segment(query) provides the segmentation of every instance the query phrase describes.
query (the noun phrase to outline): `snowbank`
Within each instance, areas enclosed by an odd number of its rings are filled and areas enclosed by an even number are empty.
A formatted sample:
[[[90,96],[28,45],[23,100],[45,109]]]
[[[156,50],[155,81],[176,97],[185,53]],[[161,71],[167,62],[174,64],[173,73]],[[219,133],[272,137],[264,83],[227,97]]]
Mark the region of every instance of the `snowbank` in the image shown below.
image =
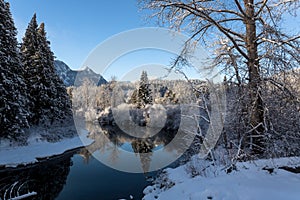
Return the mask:
[[[72,138],[67,138],[63,139],[58,142],[52,143],[46,141],[42,141],[37,138],[33,136],[33,137],[29,138],[27,146],[13,146],[5,145],[5,142],[2,141],[0,148],[0,166],[11,167],[16,167],[21,164],[24,165],[31,164],[37,162],[39,158],[45,158],[53,156],[62,154],[67,151],[73,149],[89,145],[94,141],[87,138],[88,132],[83,130],[78,133],[79,135]]]
[[[174,169],[167,169],[154,186],[147,187],[144,191],[145,196],[143,200],[152,200],[156,199],[161,200],[177,199],[204,200],[208,199],[221,200],[250,200],[265,199],[280,200],[285,199],[294,200],[298,200],[300,195],[299,189],[300,187],[300,174],[295,174],[278,168],[282,166],[299,166],[300,162],[300,157],[296,158],[286,158],[270,160],[261,160],[254,162],[237,163],[236,168],[238,169],[231,172],[233,173],[228,174],[220,167],[215,167],[212,165],[206,165],[209,163],[197,163],[204,168],[194,177],[191,173],[191,167],[189,163]],[[267,170],[262,169],[272,169],[271,173]]]

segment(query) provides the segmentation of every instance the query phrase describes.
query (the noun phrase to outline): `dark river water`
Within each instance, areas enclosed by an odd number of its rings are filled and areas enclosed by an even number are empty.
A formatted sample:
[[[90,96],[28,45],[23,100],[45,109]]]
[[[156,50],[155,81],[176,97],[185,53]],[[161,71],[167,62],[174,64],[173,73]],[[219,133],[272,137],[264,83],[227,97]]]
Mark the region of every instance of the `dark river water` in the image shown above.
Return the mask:
[[[101,199],[105,200],[120,199],[130,199],[130,194],[136,199],[141,199],[143,190],[149,183],[145,174],[135,174],[118,171],[103,164],[93,157],[89,158],[88,162],[78,153],[81,151],[73,151],[49,161],[43,162],[32,166],[0,171],[0,176],[1,197],[3,198],[6,190],[6,198],[9,199],[10,193],[12,191],[12,197],[16,196],[18,188],[21,188],[19,192],[21,194],[25,194],[33,191],[38,193],[36,195],[26,199],[59,199],[63,200],[74,199]],[[15,183],[17,183],[14,188],[12,188]]]
[[[90,133],[90,137],[96,141],[87,147],[67,152],[65,154],[41,161],[37,164],[10,169],[0,169],[0,199],[4,200],[32,192],[37,194],[25,199],[41,199],[50,200],[54,199],[63,200],[77,200],[92,199],[107,200],[130,199],[142,199],[143,195],[143,191],[146,186],[151,184],[150,180],[162,166],[169,165],[179,157],[185,151],[186,147],[179,148],[177,143],[175,147],[170,144],[175,135],[176,131],[171,131],[165,130],[154,136],[146,139],[137,139],[123,132],[118,127],[111,127],[103,128],[91,124],[86,126]],[[118,170],[120,167],[122,171]]]
[[[143,190],[146,186],[150,184],[146,179],[145,174],[136,174],[121,172],[106,166],[93,157],[89,160],[88,164],[84,163],[84,159],[78,155],[74,155],[72,159],[73,165],[70,169],[70,172],[67,178],[65,186],[56,199],[104,199],[130,199],[130,195],[134,197],[134,199],[141,199]]]

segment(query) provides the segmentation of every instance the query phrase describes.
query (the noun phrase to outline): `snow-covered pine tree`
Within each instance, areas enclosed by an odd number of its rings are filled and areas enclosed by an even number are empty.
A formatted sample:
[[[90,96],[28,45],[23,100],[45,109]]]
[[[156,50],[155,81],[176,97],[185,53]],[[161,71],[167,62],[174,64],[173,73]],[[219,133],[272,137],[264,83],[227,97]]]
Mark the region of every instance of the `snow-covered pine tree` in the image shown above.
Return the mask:
[[[36,52],[36,49],[38,49],[37,32],[38,25],[36,20],[36,16],[35,13],[29,24],[26,31],[25,36],[23,39],[23,42],[21,46],[21,53],[22,57],[21,57],[24,70],[24,76],[27,87],[27,88],[29,95],[29,107],[30,113],[29,120],[30,124],[35,124],[38,120],[38,112],[35,108],[37,105],[36,104],[38,100],[40,87],[39,85],[40,81],[40,77],[38,76],[39,72],[38,71],[40,67],[38,66],[40,65],[38,56]]]
[[[27,122],[28,111],[26,107],[27,102],[26,87],[23,77],[23,71],[20,58],[19,52],[17,47],[18,43],[16,38],[17,32],[11,15],[10,10],[9,4],[4,1],[5,0],[0,0],[0,131],[0,137],[6,137],[16,139],[20,139],[20,137],[24,136],[24,128],[28,127],[28,120]]]
[[[56,120],[61,120],[72,117],[71,102],[65,86],[63,82],[55,71],[54,60],[54,55],[50,47],[50,43],[47,39],[44,22],[40,26],[38,29],[38,39],[40,46],[40,51],[43,63],[42,63],[44,72],[47,76],[44,83],[48,88],[44,87],[47,91],[48,89],[46,97],[48,97],[48,101],[50,100],[51,107],[49,115],[51,120],[58,121]]]
[[[129,101],[130,104],[134,104],[137,105],[138,99],[138,91],[139,90],[135,89],[132,94]]]
[[[140,81],[138,91],[138,97],[137,104],[138,108],[142,108],[146,106],[147,104],[151,104],[153,103],[152,92],[149,86],[150,86],[146,71],[142,71],[141,78],[140,76]]]
[[[22,61],[25,68],[25,78],[30,94],[30,102],[31,100],[30,109],[32,113],[30,119],[30,123],[34,125],[52,123],[56,121],[68,118],[71,116],[71,104],[64,85],[54,70],[54,55],[50,48],[50,42],[47,40],[43,22],[39,28],[36,19],[36,15],[35,13],[29,24],[25,34],[21,48],[22,56]]]

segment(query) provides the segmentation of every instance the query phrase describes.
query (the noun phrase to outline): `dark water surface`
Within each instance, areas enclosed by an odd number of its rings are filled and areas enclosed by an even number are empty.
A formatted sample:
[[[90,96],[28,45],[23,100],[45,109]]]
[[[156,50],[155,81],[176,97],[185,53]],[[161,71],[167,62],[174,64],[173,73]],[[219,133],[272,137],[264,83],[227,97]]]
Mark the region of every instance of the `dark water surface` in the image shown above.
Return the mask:
[[[146,186],[150,184],[146,179],[146,175],[121,172],[108,167],[92,157],[90,158],[88,162],[79,154],[80,150],[74,152],[74,151],[53,159],[28,167],[22,167],[15,169],[6,169],[0,171],[0,199],[8,199],[16,196],[19,189],[19,195],[26,194],[29,192],[35,192],[38,194],[25,199],[43,199],[47,200],[56,199],[64,200],[73,199],[101,199],[105,200],[130,199],[130,194],[136,199],[141,199],[143,195],[142,191]]]
[[[111,168],[104,165],[93,157],[91,157],[87,164],[84,160],[79,154],[73,156],[72,160],[74,165],[70,167],[70,172],[66,181],[66,185],[56,199],[62,200],[67,199],[101,199],[106,200],[126,199],[130,199],[130,194],[136,199],[141,199],[143,195],[143,189],[151,183],[146,181],[146,178],[144,174],[136,174],[121,172]]]
[[[0,169],[0,200],[4,200],[29,193],[34,191],[37,194],[25,199],[39,199],[50,200],[54,199],[63,200],[88,200],[92,199],[103,200],[134,199],[142,199],[144,188],[152,183],[148,181],[150,177],[154,176],[156,172],[149,172],[157,155],[163,155],[162,158],[176,158],[180,152],[180,148],[171,145],[167,146],[177,132],[162,132],[154,137],[143,139],[136,139],[123,133],[120,129],[113,127],[102,129],[98,126],[90,125],[87,128],[95,142],[89,146],[85,148],[70,151],[60,156],[42,161],[36,164],[12,169]],[[118,163],[122,158],[124,152],[131,152],[136,161],[140,162],[141,173],[131,173],[119,171],[108,166],[107,163]],[[99,159],[105,158],[106,162],[100,162]]]

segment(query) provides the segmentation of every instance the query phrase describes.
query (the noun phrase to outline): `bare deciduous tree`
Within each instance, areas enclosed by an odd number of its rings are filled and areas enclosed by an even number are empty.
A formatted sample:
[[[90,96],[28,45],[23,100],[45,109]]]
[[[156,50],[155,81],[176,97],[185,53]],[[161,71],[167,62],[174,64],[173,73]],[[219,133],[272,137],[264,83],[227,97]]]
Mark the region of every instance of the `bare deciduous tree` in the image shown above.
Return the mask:
[[[179,31],[183,31],[190,34],[190,37],[178,58],[177,61],[188,59],[190,43],[196,41],[205,46],[209,51],[213,53],[215,65],[219,67],[225,72],[230,75],[229,79],[239,85],[246,84],[249,90],[249,96],[251,100],[251,106],[247,132],[251,133],[251,137],[254,153],[261,153],[263,144],[264,134],[266,126],[264,118],[264,104],[261,94],[262,90],[261,87],[264,80],[279,72],[286,70],[291,70],[299,67],[300,59],[300,34],[294,33],[290,35],[283,32],[283,23],[287,16],[296,16],[300,5],[298,0],[189,0],[140,0],[140,4],[142,8],[152,10],[154,14],[150,16],[157,18],[160,25],[166,26]],[[175,66],[181,62],[175,62]]]

